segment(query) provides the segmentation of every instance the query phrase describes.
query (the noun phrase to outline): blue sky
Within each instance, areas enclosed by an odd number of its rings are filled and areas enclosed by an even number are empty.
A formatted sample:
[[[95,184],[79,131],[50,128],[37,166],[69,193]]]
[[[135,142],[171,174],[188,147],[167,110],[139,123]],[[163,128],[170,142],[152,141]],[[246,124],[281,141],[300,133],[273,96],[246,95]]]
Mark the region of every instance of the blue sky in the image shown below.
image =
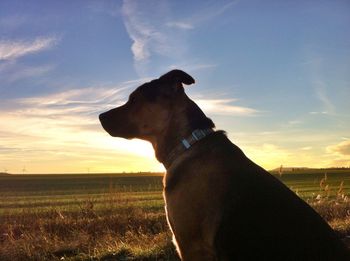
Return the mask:
[[[344,1],[167,1],[163,0],[135,1],[29,1],[2,0],[0,7],[0,171],[38,173],[102,171],[155,171],[164,169],[154,158],[151,145],[137,140],[129,141],[109,137],[101,128],[97,119],[99,113],[123,103],[131,91],[143,82],[157,77],[173,68],[183,69],[194,77],[198,83],[187,88],[188,93],[214,121],[219,129],[226,130],[231,140],[251,158],[269,170],[280,165],[320,167],[350,165],[350,33],[350,1]]]

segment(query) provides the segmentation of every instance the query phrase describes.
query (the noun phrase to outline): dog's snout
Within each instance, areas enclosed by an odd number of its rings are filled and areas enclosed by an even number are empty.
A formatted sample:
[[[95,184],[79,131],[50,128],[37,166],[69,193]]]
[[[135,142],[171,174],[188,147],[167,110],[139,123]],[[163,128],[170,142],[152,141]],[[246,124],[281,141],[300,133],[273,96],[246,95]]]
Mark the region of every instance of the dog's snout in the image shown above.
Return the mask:
[[[104,130],[106,130],[109,134],[111,130],[111,126],[112,120],[111,120],[108,112],[104,112],[99,115],[99,120]]]
[[[114,110],[112,110],[104,112],[99,115],[99,119],[101,123],[103,126],[112,124],[114,118],[116,118],[115,115]]]
[[[134,138],[137,132],[137,127],[130,123],[128,116],[128,115],[125,110],[121,110],[120,107],[119,107],[103,113],[99,114],[99,119],[104,130],[114,137],[133,138]]]
[[[99,116],[99,119],[101,123],[103,123],[106,116],[106,112],[103,113],[102,112]]]

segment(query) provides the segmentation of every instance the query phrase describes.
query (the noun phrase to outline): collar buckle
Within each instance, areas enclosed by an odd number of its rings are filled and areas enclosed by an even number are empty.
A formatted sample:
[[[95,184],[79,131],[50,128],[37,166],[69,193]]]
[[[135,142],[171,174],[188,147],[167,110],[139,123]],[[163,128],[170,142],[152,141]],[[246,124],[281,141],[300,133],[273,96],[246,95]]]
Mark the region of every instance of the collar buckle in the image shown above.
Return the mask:
[[[192,134],[192,135],[196,141],[197,141],[205,137],[206,135],[205,131],[201,129],[197,129],[193,131]]]
[[[206,129],[196,129],[192,132],[190,136],[181,140],[181,143],[170,152],[168,156],[164,161],[163,164],[167,167],[169,167],[176,157],[193,146],[195,143],[201,140],[210,134],[214,132],[214,130],[210,128]]]

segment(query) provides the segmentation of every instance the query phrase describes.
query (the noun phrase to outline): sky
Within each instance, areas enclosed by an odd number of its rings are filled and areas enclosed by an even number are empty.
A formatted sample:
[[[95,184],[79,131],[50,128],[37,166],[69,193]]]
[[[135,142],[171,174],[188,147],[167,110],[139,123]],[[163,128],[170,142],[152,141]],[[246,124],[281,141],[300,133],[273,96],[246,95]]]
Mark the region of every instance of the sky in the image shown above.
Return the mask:
[[[225,130],[230,140],[241,148],[247,156],[268,170],[281,166],[321,167],[350,166],[350,2],[333,0],[287,0],[283,1],[261,0],[203,0],[197,1],[143,0],[103,0],[51,1],[1,0],[0,5],[0,170],[12,173],[70,173],[164,171],[163,166],[155,160],[153,148],[148,142],[110,137],[101,127],[97,117],[100,113],[123,104],[136,87],[174,68],[185,70],[196,79],[196,84],[186,87],[186,92],[215,123],[218,129]]]

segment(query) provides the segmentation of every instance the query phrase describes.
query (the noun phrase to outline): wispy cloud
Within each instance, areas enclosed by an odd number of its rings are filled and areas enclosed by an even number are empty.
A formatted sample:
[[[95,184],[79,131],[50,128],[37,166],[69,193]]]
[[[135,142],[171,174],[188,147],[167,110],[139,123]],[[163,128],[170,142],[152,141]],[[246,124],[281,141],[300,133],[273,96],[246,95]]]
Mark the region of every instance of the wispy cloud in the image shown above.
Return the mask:
[[[301,150],[306,151],[310,150],[313,148],[310,146],[305,146],[307,147],[302,147]]]
[[[128,141],[111,137],[103,131],[98,120],[99,113],[115,107],[124,103],[131,90],[129,90],[149,79],[140,79],[122,83],[115,86],[101,86],[67,90],[45,95],[35,96],[27,98],[8,99],[6,103],[0,103],[0,122],[7,122],[1,127],[0,136],[1,151],[4,156],[0,158],[0,167],[6,167],[11,172],[20,172],[24,165],[29,173],[46,171],[65,172],[82,172],[88,167],[92,167],[91,171],[117,171],[162,170],[161,165],[155,160],[153,150],[150,144],[139,140]],[[209,100],[203,100],[198,101],[206,112],[215,114],[240,115],[248,115],[256,113],[254,109],[236,106],[232,105],[236,100],[215,99]]]
[[[286,149],[274,144],[270,143],[265,143],[261,145],[256,145],[242,146],[244,150],[248,157],[253,159],[254,161],[268,169],[272,169],[284,164],[284,165],[293,166],[293,154]]]
[[[297,120],[292,120],[288,121],[288,125],[298,125],[303,123],[303,121],[299,120],[295,119]]]
[[[166,43],[163,35],[154,23],[152,22],[153,16],[149,16],[150,14],[141,7],[139,2],[135,1],[123,1],[122,12],[124,19],[124,23],[126,27],[128,33],[133,42],[131,48],[134,58],[136,62],[143,61],[149,58],[152,52],[164,52],[165,47]],[[154,10],[155,14],[162,10]],[[161,9],[160,5],[158,8]]]
[[[122,14],[125,27],[132,41],[131,49],[134,59],[135,68],[139,75],[147,75],[147,70],[153,60],[153,56],[161,56],[165,60],[171,60],[170,63],[181,61],[182,63],[191,60],[191,55],[187,52],[188,48],[188,44],[186,40],[186,35],[197,26],[208,20],[220,15],[239,1],[233,1],[226,4],[212,4],[201,9],[195,10],[195,14],[189,17],[180,19],[174,19],[175,13],[170,9],[168,1],[145,1],[123,0]],[[203,64],[201,61],[199,64]]]
[[[328,112],[326,111],[312,111],[308,113],[312,115],[323,114],[328,114]]]
[[[165,24],[169,27],[181,29],[188,30],[194,29],[194,26],[188,22],[169,22]]]
[[[3,80],[8,83],[13,83],[13,82],[27,78],[31,78],[43,75],[53,70],[55,66],[51,65],[29,66],[25,66],[11,61],[10,62],[4,63],[2,68],[1,64],[0,67],[0,75]]]
[[[122,8],[122,15],[125,27],[132,41],[131,50],[133,55],[135,71],[142,77],[150,74],[149,70],[152,68],[152,74],[156,71],[155,66],[151,66],[151,64],[154,60],[155,57],[161,57],[163,62],[178,60],[183,60],[182,58],[186,52],[187,45],[184,37],[180,35],[180,32],[174,30],[166,25],[167,21],[167,17],[170,12],[167,1],[160,2],[151,0],[149,1],[124,1]]]
[[[193,29],[200,26],[206,22],[211,20],[219,16],[228,11],[237,4],[239,3],[239,0],[234,0],[236,1],[230,1],[224,4],[221,2],[217,1],[213,1],[203,7],[199,8],[190,16],[174,21],[168,23],[168,24],[178,28],[187,30],[189,29]]]
[[[299,147],[294,148],[289,146],[276,145],[275,143],[264,143],[261,145],[256,142],[253,144],[249,144],[240,146],[246,154],[256,162],[261,165],[268,169],[273,169],[281,165],[288,167],[317,167],[315,168],[326,167],[347,166],[350,164],[350,160],[349,156],[335,155],[334,152],[326,154],[316,146],[316,148],[311,146]],[[278,140],[275,136],[275,141]]]
[[[317,96],[322,103],[325,110],[325,111],[321,112],[324,114],[334,114],[335,112],[335,107],[329,98],[327,94],[326,89],[327,87],[325,82],[320,79],[316,79],[314,82],[314,86],[315,92]]]
[[[116,86],[100,87],[89,87],[81,89],[72,89],[51,94],[19,99],[9,100],[5,103],[0,103],[0,122],[4,122],[0,132],[0,149],[3,153],[0,159],[0,167],[6,167],[11,172],[19,172],[24,165],[32,173],[54,170],[56,172],[84,172],[87,167],[93,167],[92,171],[118,171],[161,170],[160,165],[155,161],[152,146],[139,140],[131,141],[113,138],[103,131],[98,119],[98,114],[125,102],[130,87],[134,87],[138,81],[129,81]]]
[[[232,105],[233,102],[237,100],[234,99],[194,99],[197,104],[207,113],[217,115],[227,115],[248,116],[252,116],[257,114],[258,112],[257,110],[247,107]]]
[[[56,37],[39,37],[35,39],[30,41],[21,41],[5,40],[1,40],[0,43],[0,61],[3,60],[10,60],[18,58],[22,56],[30,54],[49,49],[50,48],[56,44],[58,40]]]
[[[344,145],[339,143],[339,136],[348,134],[347,132],[339,133],[330,130],[330,132],[320,129],[318,131],[292,128],[284,129],[280,129],[267,125],[264,127],[267,131],[258,131],[250,125],[246,128],[239,124],[239,121],[236,121],[236,126],[232,126],[231,129],[227,129],[229,136],[237,145],[241,147],[246,154],[256,162],[269,169],[275,168],[282,164],[285,166],[292,166],[323,167],[350,166],[350,156],[335,151],[346,150],[346,146],[340,149],[337,145]]]
[[[350,140],[346,140],[334,145],[332,145],[327,147],[327,151],[332,152],[333,152],[337,153],[341,155],[348,156],[349,163],[350,161]]]
[[[310,75],[311,84],[314,91],[316,98],[321,102],[322,108],[320,111],[316,110],[309,113],[311,114],[330,114],[334,115],[336,111],[335,106],[329,97],[328,93],[329,87],[327,83],[324,79],[323,73],[322,73],[324,65],[324,60],[321,55],[316,53],[312,50],[308,50],[306,56],[308,57],[305,62],[301,65],[306,66],[307,70]]]
[[[328,162],[328,166],[336,167],[337,166],[350,166],[350,140],[345,140],[337,144],[331,145],[326,147],[326,152],[328,153],[328,157],[333,159]]]
[[[55,118],[56,120],[75,117],[81,117],[85,118],[87,122],[90,122],[91,118],[95,118],[98,113],[104,110],[121,105],[126,99],[127,93],[124,91],[132,85],[127,83],[114,87],[90,87],[79,89],[72,89],[65,91],[48,95],[28,98],[14,99],[12,102],[18,105],[18,109],[12,112],[12,114],[20,114],[23,116],[38,118],[47,117],[52,119]],[[74,125],[79,126],[82,122],[73,121],[68,125],[72,126]]]

